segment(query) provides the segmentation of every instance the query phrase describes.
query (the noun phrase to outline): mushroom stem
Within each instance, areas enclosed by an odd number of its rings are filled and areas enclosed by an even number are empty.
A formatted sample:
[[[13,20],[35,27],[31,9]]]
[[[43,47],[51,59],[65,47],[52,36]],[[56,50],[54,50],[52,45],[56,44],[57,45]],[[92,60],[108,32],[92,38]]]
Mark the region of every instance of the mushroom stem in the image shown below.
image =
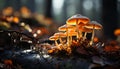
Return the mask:
[[[70,41],[68,32],[68,28],[66,28],[67,36],[67,43],[69,47],[70,45]]]
[[[63,42],[61,37],[59,37],[59,40],[62,45],[63,43]]]
[[[84,33],[83,42],[86,38],[87,32]]]
[[[82,32],[78,30],[78,19],[76,19],[76,29],[78,34],[77,35],[77,39],[80,39],[82,36]]]
[[[70,46],[70,40],[68,35],[67,40],[67,45]]]
[[[81,31],[79,31],[79,37],[80,35],[79,39],[80,38],[83,36]]]
[[[94,36],[95,34],[95,29],[94,31],[95,26],[94,24],[93,28],[92,35],[90,43],[91,46],[93,43]]]
[[[70,46],[72,42],[72,36],[70,36]]]
[[[78,29],[78,19],[76,19],[76,25],[77,35],[77,39],[81,38],[80,37],[80,33]]]
[[[58,46],[57,40],[55,40],[55,45]]]

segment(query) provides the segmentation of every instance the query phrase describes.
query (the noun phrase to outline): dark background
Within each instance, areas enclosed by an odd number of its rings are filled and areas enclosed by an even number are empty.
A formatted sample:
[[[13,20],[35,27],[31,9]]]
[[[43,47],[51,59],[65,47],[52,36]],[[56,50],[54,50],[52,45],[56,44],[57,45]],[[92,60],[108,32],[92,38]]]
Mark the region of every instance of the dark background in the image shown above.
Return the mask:
[[[0,10],[1,10],[6,7],[10,6],[14,8],[15,11],[19,11],[19,10],[22,6],[26,6],[34,13],[38,13],[43,15],[54,20],[55,23],[60,25],[65,24],[66,20],[70,17],[75,14],[81,14],[88,17],[92,20],[96,21],[102,24],[103,26],[103,32],[102,32],[105,37],[107,38],[114,39],[116,38],[113,33],[115,29],[120,28],[120,0],[0,0]]]

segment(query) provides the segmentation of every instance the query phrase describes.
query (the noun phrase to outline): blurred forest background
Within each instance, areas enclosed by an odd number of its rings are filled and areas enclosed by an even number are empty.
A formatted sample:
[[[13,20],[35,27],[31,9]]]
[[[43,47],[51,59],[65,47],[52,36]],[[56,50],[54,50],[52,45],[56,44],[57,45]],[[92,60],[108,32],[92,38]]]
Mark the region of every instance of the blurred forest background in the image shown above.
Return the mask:
[[[15,10],[13,11],[19,11],[22,6],[25,6],[30,9],[32,13],[37,13],[46,17],[49,19],[49,18],[53,20],[55,24],[60,25],[61,25],[65,24],[66,20],[70,17],[75,14],[81,14],[88,17],[92,20],[96,21],[102,24],[104,29],[103,28],[104,34],[105,36],[109,38],[113,38],[114,39],[115,37],[113,33],[115,29],[120,28],[120,0],[0,0],[0,11],[1,11],[5,8],[10,6],[11,7]]]

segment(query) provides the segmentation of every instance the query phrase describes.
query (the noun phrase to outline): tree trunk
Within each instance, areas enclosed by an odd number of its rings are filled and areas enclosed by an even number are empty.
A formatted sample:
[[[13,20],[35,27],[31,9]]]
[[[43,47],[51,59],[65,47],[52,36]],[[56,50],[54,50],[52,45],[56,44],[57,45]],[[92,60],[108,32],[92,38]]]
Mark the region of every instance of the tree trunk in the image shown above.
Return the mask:
[[[52,0],[45,0],[45,16],[49,18],[52,18]]]
[[[103,25],[105,37],[113,39],[115,39],[114,32],[114,31],[118,26],[118,18],[117,14],[118,16],[117,7],[117,0],[102,0],[102,15]]]

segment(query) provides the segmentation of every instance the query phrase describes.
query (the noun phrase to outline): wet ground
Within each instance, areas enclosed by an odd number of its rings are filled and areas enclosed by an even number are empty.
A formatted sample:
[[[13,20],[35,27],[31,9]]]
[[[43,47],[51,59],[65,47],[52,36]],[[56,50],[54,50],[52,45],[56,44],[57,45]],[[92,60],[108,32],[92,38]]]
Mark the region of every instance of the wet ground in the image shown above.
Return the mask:
[[[29,50],[23,50],[25,51],[21,50],[13,51],[9,50],[5,50],[0,52],[0,57],[1,61],[0,63],[2,64],[4,60],[8,59],[12,60],[14,66],[16,66],[22,69],[88,69],[88,68],[90,64],[91,63],[83,59],[77,58],[68,58],[70,59],[66,58],[52,57],[48,55],[45,55],[41,56],[37,53],[33,51]]]

